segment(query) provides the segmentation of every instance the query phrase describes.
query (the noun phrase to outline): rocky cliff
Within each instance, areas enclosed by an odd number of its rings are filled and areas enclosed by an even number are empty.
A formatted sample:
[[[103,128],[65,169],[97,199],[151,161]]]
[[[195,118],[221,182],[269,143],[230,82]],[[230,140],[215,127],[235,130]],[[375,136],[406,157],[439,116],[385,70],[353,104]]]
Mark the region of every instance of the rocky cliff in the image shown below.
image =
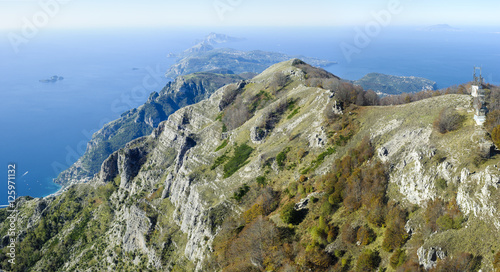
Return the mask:
[[[469,95],[445,95],[399,106],[381,107],[357,107],[352,105],[339,110],[334,90],[306,86],[306,80],[318,75],[323,79],[339,80],[334,76],[295,59],[272,66],[252,79],[222,87],[206,99],[176,111],[147,135],[131,141],[105,159],[98,174],[90,182],[71,186],[59,196],[42,199],[24,199],[19,201],[18,266],[9,266],[6,254],[8,242],[6,212],[2,209],[0,231],[2,238],[1,268],[16,271],[159,271],[374,271],[379,268],[393,271],[404,268],[411,271],[440,267],[471,253],[468,263],[486,271],[493,270],[495,252],[500,251],[498,211],[500,174],[497,157],[476,160],[477,149],[486,136],[473,123]],[[453,108],[466,118],[459,129],[445,134],[436,131],[432,124],[443,108]],[[149,100],[153,101],[170,92],[168,88]]]
[[[175,80],[169,83],[159,92],[152,93],[146,103],[138,108],[130,110],[122,114],[120,118],[107,124],[100,130],[93,135],[87,146],[85,154],[73,165],[68,169],[62,172],[54,182],[63,185],[90,180],[99,170],[102,162],[112,153],[125,146],[125,144],[134,139],[150,134],[154,129],[158,127],[159,123],[167,119],[170,114],[185,106],[193,104],[208,98],[217,89],[227,84],[243,80],[245,76],[241,77],[228,70],[222,71],[214,71],[216,70],[203,73],[197,73],[179,77]]]

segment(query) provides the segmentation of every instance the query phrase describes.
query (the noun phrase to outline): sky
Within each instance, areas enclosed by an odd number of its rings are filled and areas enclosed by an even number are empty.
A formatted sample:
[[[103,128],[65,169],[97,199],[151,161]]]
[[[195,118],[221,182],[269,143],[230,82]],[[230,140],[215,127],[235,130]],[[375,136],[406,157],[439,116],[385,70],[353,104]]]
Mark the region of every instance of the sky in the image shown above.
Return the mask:
[[[446,23],[455,26],[500,26],[500,18],[497,14],[500,9],[500,0],[479,0],[475,1],[465,0],[353,0],[349,1],[343,0],[222,0],[144,0],[140,1],[120,0],[0,0],[0,29],[21,29],[32,24],[39,28],[70,28],[135,27],[194,26],[338,26],[364,25],[373,20],[379,15],[391,25],[397,26],[401,25],[424,26]]]

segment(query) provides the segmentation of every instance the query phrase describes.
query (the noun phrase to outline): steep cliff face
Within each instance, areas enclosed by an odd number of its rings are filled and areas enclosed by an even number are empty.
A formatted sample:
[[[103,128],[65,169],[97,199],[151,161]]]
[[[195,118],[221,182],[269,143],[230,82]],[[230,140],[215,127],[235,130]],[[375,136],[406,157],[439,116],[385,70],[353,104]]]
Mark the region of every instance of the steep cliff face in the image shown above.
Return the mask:
[[[159,93],[153,92],[146,103],[138,108],[129,111],[122,114],[121,118],[107,124],[100,130],[94,134],[88,144],[85,154],[73,165],[59,175],[55,182],[62,185],[66,185],[88,181],[100,170],[101,164],[108,156],[117,150],[125,146],[125,144],[137,138],[150,134],[160,123],[168,118],[168,116],[180,108],[196,103],[207,98],[217,89],[227,84],[243,80],[240,76],[232,74],[229,70],[229,74],[210,73],[199,73],[178,77],[175,81],[169,82]]]
[[[309,269],[313,270],[361,268],[364,249],[379,252],[378,266],[391,270],[392,254],[385,249],[386,233],[390,226],[365,222],[366,210],[349,212],[341,200],[337,201],[325,182],[341,177],[340,171],[329,176],[346,156],[362,158],[368,168],[383,162],[387,169],[386,205],[412,211],[402,222],[407,240],[400,247],[428,270],[441,260],[465,251],[481,256],[484,270],[492,269],[492,251],[500,250],[496,239],[500,230],[498,222],[500,172],[496,160],[476,163],[471,157],[483,136],[473,123],[469,97],[464,95],[448,95],[392,107],[352,107],[340,109],[332,90],[306,86],[306,80],[311,77],[300,61],[292,60],[271,67],[255,78],[220,88],[207,99],[176,111],[145,136],[129,142],[104,160],[97,175],[90,182],[72,186],[59,196],[43,199],[23,200],[18,203],[21,218],[20,255],[31,254],[31,258],[20,257],[21,268],[30,267],[33,271],[68,270],[136,271],[140,270],[193,271],[245,270]],[[457,204],[464,216],[460,226],[429,233],[426,229],[426,207],[437,198]],[[460,129],[444,134],[437,133],[432,124],[441,109],[453,107],[467,118]],[[349,230],[372,229],[373,242],[355,234],[351,244],[344,242]],[[303,217],[301,222],[285,222],[284,203],[293,204],[291,213]],[[375,155],[360,156],[360,143],[373,147]],[[363,179],[371,173],[360,167],[358,179],[350,178],[346,186]],[[170,87],[151,97],[149,103],[156,100],[178,87]],[[171,92],[180,102],[188,98],[180,92]],[[8,224],[2,222],[0,229],[4,242]],[[468,236],[484,240],[479,246]],[[334,122],[327,117],[330,111],[336,113]],[[225,254],[235,259],[236,265],[225,259]],[[277,86],[276,79],[282,77],[287,79]],[[2,267],[11,268],[1,256]],[[324,74],[328,79],[335,79],[334,75]],[[2,241],[3,255],[7,245]],[[320,228],[330,228],[324,234]],[[283,244],[271,244],[283,239]],[[493,238],[480,238],[486,234]]]

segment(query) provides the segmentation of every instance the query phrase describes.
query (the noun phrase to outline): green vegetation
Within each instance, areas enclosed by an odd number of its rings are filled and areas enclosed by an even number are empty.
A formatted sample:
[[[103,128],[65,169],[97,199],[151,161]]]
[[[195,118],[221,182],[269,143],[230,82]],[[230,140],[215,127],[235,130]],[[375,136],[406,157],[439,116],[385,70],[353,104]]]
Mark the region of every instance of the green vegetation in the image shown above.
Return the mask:
[[[291,113],[287,116],[287,119],[291,119],[292,118],[299,113],[300,109],[300,107],[297,108]]]
[[[221,143],[222,144],[218,146],[215,150],[215,152],[216,152],[226,147],[228,143],[228,140],[227,139],[225,140]]]
[[[447,188],[447,184],[446,180],[442,178],[437,178],[439,179],[436,179],[435,183],[436,187],[442,190],[445,190]]]
[[[404,250],[400,249],[398,249],[394,251],[390,258],[390,266],[394,269],[395,269],[400,266],[404,263],[406,259],[406,255]]]
[[[358,258],[356,265],[356,271],[374,271],[378,267],[380,262],[380,258],[378,252],[367,249],[365,249]]]
[[[264,176],[260,176],[256,178],[257,185],[258,183],[261,186],[265,186],[267,185],[266,181],[266,177]]]
[[[242,145],[236,147],[234,151],[234,155],[232,157],[228,158],[227,157],[227,162],[224,166],[224,178],[227,178],[234,174],[237,171],[243,166],[248,163],[247,159],[249,158],[253,150],[254,149],[246,144],[242,144]],[[226,160],[225,158],[224,161]]]
[[[210,169],[213,170],[227,161],[230,158],[225,154],[223,154],[223,155],[217,158],[216,159],[212,165]]]
[[[250,188],[246,183],[239,188],[238,189],[233,195],[233,199],[237,200],[238,202],[247,194],[250,189]]]
[[[280,217],[283,222],[287,224],[297,224],[299,220],[300,216],[298,211],[295,210],[295,204],[293,203],[289,203],[284,206],[283,207],[280,214]]]
[[[500,124],[493,129],[493,130],[491,134],[492,140],[498,149],[500,149]]]
[[[287,153],[290,151],[290,147],[287,147],[279,153],[277,154],[276,159],[277,165],[281,168],[283,168],[285,166],[285,162],[287,157]]]

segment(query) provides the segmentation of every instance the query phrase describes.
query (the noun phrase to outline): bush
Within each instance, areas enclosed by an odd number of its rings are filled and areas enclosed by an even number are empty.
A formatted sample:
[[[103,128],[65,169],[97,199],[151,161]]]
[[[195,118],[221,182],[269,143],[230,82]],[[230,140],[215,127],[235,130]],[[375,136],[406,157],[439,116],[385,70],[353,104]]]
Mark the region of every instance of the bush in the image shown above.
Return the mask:
[[[253,150],[253,148],[245,144],[241,144],[243,145],[236,147],[233,157],[229,158],[228,162],[224,165],[224,178],[228,178],[243,166],[248,163],[247,159],[249,158]]]
[[[437,266],[433,269],[429,271],[434,272],[453,272],[455,271],[460,272],[464,271],[465,272],[476,272],[480,270],[482,260],[482,256],[474,256],[468,253],[462,253],[454,258],[446,258],[438,262]]]
[[[493,142],[499,150],[500,148],[500,124],[493,129],[491,136]]]
[[[374,241],[376,239],[376,235],[372,229],[370,227],[366,226],[363,226],[359,228],[357,232],[357,238],[356,240],[362,245],[367,245]]]
[[[227,146],[228,142],[227,138],[226,140],[225,140],[221,143],[222,144],[218,146],[215,150],[215,152],[216,152],[222,149]]]
[[[341,232],[341,238],[343,242],[353,244],[356,242],[358,228],[354,227],[349,223],[345,223],[342,227]]]
[[[241,200],[246,194],[250,189],[250,188],[246,183],[239,188],[238,189],[233,195],[233,199],[238,200],[236,201],[241,201]]]
[[[266,178],[264,176],[260,176],[256,178],[257,185],[258,184],[262,186],[264,186],[268,183],[266,183]]]
[[[234,101],[236,97],[241,91],[240,86],[234,83],[226,86],[223,94],[219,103],[219,109],[222,110],[224,109]]]
[[[401,249],[398,249],[394,251],[390,258],[390,266],[394,269],[395,269],[405,263],[406,256],[405,252]]]
[[[328,224],[325,220],[323,216],[320,216],[319,221],[317,226],[311,228],[311,234],[314,242],[315,242],[320,245],[325,245],[334,241],[338,235],[338,231],[336,227]]]
[[[484,127],[485,127],[487,131],[491,133],[496,127],[500,125],[500,109],[496,109],[498,110],[493,110],[489,112],[486,118],[486,122],[484,123]]]
[[[284,223],[289,224],[297,224],[300,219],[300,214],[299,212],[295,210],[295,203],[291,202],[290,202],[283,207],[280,214],[280,217]]]
[[[396,249],[400,248],[407,240],[408,236],[404,228],[406,224],[406,219],[407,215],[406,211],[397,206],[392,208],[388,215],[389,220],[388,226],[384,234],[384,239],[382,243],[382,248],[386,251],[391,252]]]
[[[442,178],[437,178],[439,179],[436,179],[435,183],[436,187],[442,190],[446,189],[447,185],[447,184],[446,180]]]
[[[495,271],[500,271],[500,251],[499,251],[495,254],[493,262],[493,266],[495,269]]]
[[[434,122],[434,127],[442,134],[444,134],[451,131],[457,130],[461,125],[464,120],[464,117],[459,114],[455,109],[446,108],[441,111],[438,117]]]
[[[380,258],[378,252],[370,250],[366,249],[368,250],[364,250],[358,258],[358,260],[356,264],[356,271],[374,271],[378,266],[380,262]]]
[[[276,160],[279,167],[283,167],[285,164],[286,157],[286,153],[281,152],[276,156]]]

